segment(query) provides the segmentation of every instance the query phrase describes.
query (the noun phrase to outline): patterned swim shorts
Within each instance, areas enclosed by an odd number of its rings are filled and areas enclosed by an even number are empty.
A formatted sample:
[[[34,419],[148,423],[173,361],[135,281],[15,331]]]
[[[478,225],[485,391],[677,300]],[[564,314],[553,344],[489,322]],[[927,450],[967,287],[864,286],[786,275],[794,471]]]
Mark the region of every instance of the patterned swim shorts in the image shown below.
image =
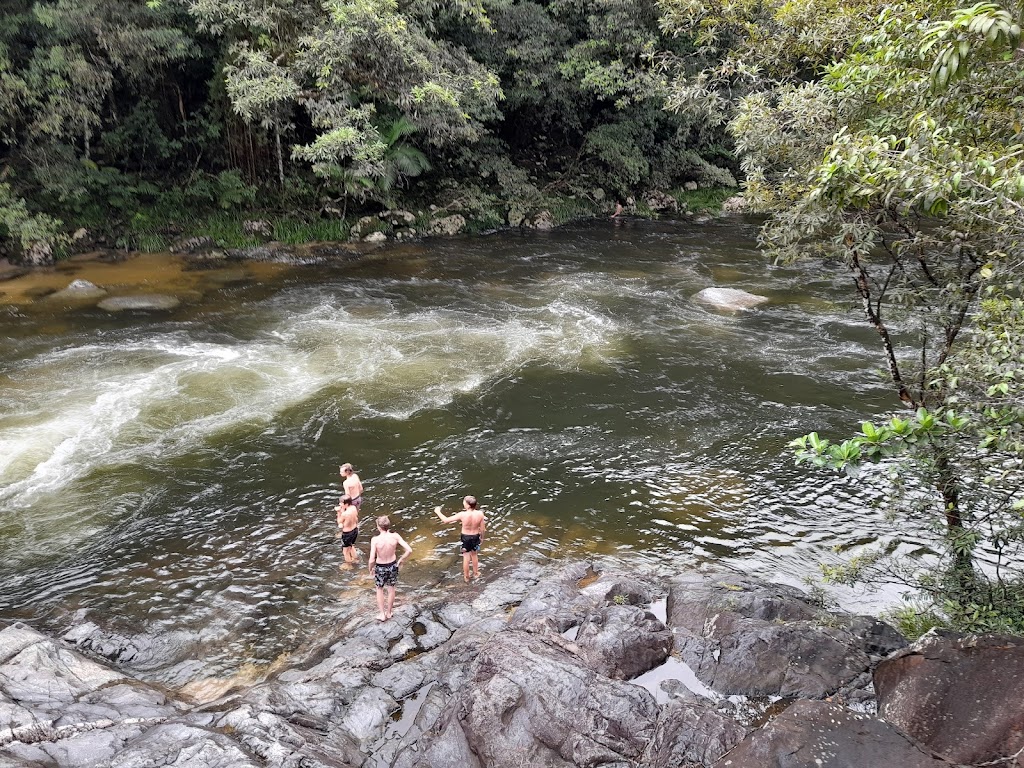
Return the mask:
[[[374,576],[376,588],[381,588],[388,586],[394,587],[397,583],[399,569],[398,562],[396,561],[386,564],[375,564]]]

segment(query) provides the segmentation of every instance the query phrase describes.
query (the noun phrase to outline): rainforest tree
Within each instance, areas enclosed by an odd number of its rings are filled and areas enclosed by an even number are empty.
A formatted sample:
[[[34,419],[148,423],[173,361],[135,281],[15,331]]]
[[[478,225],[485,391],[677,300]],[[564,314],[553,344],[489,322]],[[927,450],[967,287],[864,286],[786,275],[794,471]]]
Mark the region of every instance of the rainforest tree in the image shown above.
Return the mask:
[[[764,246],[779,259],[814,257],[847,270],[867,321],[877,332],[893,392],[914,414],[862,426],[859,436],[835,445],[813,434],[793,442],[800,459],[854,473],[865,461],[884,461],[896,480],[888,509],[912,525],[933,526],[943,547],[933,567],[888,561],[879,552],[860,557],[846,576],[885,575],[914,581],[933,598],[933,605],[960,626],[1024,626],[1020,585],[1022,445],[1014,423],[1020,416],[1016,381],[1021,372],[1019,306],[1024,208],[1024,147],[1022,141],[1024,76],[1019,65],[1019,7],[983,3],[964,9],[950,4],[856,5],[832,8],[829,3],[744,4],[713,8],[671,0],[666,6],[668,20],[692,19],[702,29],[706,45],[725,44],[724,64],[678,80],[673,104],[680,109],[704,109],[735,85],[744,95],[734,103],[730,127],[743,158],[748,197],[755,208],[773,214],[762,232]]]

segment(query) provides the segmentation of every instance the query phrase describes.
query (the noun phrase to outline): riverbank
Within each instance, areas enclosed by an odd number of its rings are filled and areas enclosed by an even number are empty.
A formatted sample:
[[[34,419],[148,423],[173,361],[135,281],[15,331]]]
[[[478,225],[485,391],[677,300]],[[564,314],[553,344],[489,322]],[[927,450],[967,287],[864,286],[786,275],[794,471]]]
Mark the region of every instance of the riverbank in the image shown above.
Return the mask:
[[[1024,707],[1008,693],[1024,666],[1024,645],[1010,638],[962,640],[931,636],[912,648],[894,629],[872,619],[823,610],[796,589],[754,581],[739,573],[682,571],[663,579],[583,561],[552,570],[550,563],[525,561],[489,578],[469,601],[399,602],[393,621],[377,623],[371,613],[307,641],[307,654],[254,686],[210,692],[206,700],[167,695],[16,624],[0,632],[0,688],[10,704],[0,723],[0,756],[69,768],[95,764],[139,768],[155,766],[352,766],[400,768],[633,765],[645,768],[742,766],[749,768],[891,765],[930,768],[948,764],[928,751],[972,763],[1005,757],[1024,745],[1020,732],[1006,726]],[[956,702],[928,694],[956,680],[958,698],[969,697],[974,718],[954,721]],[[988,677],[998,668],[1014,679],[997,686]]]
[[[501,222],[485,231],[482,224],[494,225],[493,217],[475,219],[446,211],[385,210],[377,214],[327,221],[310,226],[288,218],[260,218],[267,212],[249,211],[242,215],[215,214],[189,222],[186,229],[175,220],[143,215],[133,220],[140,231],[94,236],[82,228],[74,242],[75,252],[48,265],[23,266],[0,261],[0,304],[26,306],[45,298],[50,303],[79,308],[104,297],[110,289],[116,294],[168,295],[187,300],[209,289],[235,283],[279,280],[291,267],[345,262],[375,254],[399,256],[416,252],[416,244],[433,238],[521,230],[549,230],[567,223],[617,213],[623,220],[689,219],[715,215],[736,191],[728,188],[678,189],[671,196],[663,193],[638,201],[630,198],[625,207],[595,201],[557,200],[513,223]],[[150,309],[169,308],[156,303]]]
[[[149,253],[169,251],[186,253],[259,249],[270,243],[285,249],[325,243],[360,242],[378,243],[390,240],[415,240],[427,237],[488,233],[504,230],[550,229],[571,222],[616,214],[647,219],[708,215],[720,210],[723,202],[738,192],[735,188],[717,187],[698,188],[694,185],[665,192],[652,192],[620,202],[606,198],[600,189],[589,196],[548,194],[523,205],[504,203],[487,206],[478,201],[459,200],[444,206],[429,204],[398,209],[360,208],[355,206],[341,210],[330,207],[320,211],[283,210],[251,206],[234,210],[181,211],[157,208],[141,209],[123,220],[71,221],[65,251],[55,260],[59,264],[64,258],[97,250],[112,254]]]

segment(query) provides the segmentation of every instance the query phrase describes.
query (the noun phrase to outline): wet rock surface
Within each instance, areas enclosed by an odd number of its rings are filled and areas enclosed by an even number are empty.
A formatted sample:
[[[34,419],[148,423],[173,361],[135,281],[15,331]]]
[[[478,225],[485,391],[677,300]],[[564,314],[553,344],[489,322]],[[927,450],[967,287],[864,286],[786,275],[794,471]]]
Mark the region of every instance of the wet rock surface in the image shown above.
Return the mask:
[[[894,630],[870,618],[830,612],[812,605],[798,589],[779,585],[765,584],[732,572],[681,575],[671,581],[667,605],[668,624],[675,630],[675,650],[702,682],[723,695],[772,696],[821,699],[849,686],[884,655],[906,645],[906,640]]]
[[[822,611],[795,589],[763,584],[736,573],[686,573],[664,580],[576,564],[554,570],[541,563],[526,562],[464,592],[462,601],[435,605],[400,603],[391,622],[377,623],[370,615],[333,628],[268,680],[193,704],[79,653],[99,654],[122,667],[145,660],[133,638],[110,637],[85,623],[62,640],[51,640],[20,624],[0,629],[0,765],[115,766],[119,768],[249,766],[407,768],[517,768],[521,766],[669,768],[684,766],[928,766],[942,764],[885,720],[842,707],[852,686],[870,696],[871,671],[879,658],[904,644],[897,633],[872,619]],[[917,664],[912,648],[889,664]],[[839,691],[829,703],[805,699]],[[762,698],[724,697],[741,690]],[[894,692],[908,679],[901,671]]]
[[[728,754],[714,764],[715,768],[833,768],[939,768],[950,764],[928,754],[890,724],[870,716],[849,711],[836,704],[814,701],[798,701],[764,727],[753,733]]]
[[[711,287],[702,290],[694,295],[694,300],[713,308],[732,311],[749,309],[769,301],[767,297],[732,288]]]
[[[993,761],[1024,750],[1024,638],[1003,635],[961,636],[946,632],[933,632],[881,663],[874,673],[880,715],[928,748],[952,761],[971,764]]]
[[[97,305],[100,309],[110,312],[133,311],[163,311],[176,308],[180,303],[179,299],[173,296],[161,294],[138,294],[132,295],[110,297],[102,300]]]
[[[81,302],[99,298],[107,295],[107,291],[86,280],[80,279],[75,279],[64,288],[49,295],[48,299],[56,301]]]

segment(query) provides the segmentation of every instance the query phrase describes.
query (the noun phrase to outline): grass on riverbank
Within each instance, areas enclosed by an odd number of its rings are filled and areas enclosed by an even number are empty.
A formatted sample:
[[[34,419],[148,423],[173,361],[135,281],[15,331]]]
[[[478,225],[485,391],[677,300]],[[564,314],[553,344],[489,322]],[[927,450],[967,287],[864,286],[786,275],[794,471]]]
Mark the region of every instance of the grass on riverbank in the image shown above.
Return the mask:
[[[79,226],[101,234],[118,249],[151,252],[166,251],[178,240],[193,237],[209,237],[221,248],[254,248],[270,239],[290,246],[312,242],[346,241],[356,221],[368,211],[356,211],[344,218],[252,209],[233,211],[218,210],[206,213],[171,211],[150,208],[138,211],[127,221],[111,226],[78,222]],[[583,196],[547,196],[534,210],[548,210],[555,225],[607,215],[606,205]],[[710,188],[694,190],[676,189],[669,193],[680,205],[680,210],[693,214],[710,213],[720,210],[723,201],[737,193],[733,188]],[[507,228],[506,212],[497,206],[463,212],[467,219],[465,231],[470,234]],[[249,221],[266,222],[270,228],[269,237],[247,232],[244,224]],[[667,217],[650,210],[639,201],[633,215],[654,219]],[[425,222],[417,220],[416,225],[419,229]]]

